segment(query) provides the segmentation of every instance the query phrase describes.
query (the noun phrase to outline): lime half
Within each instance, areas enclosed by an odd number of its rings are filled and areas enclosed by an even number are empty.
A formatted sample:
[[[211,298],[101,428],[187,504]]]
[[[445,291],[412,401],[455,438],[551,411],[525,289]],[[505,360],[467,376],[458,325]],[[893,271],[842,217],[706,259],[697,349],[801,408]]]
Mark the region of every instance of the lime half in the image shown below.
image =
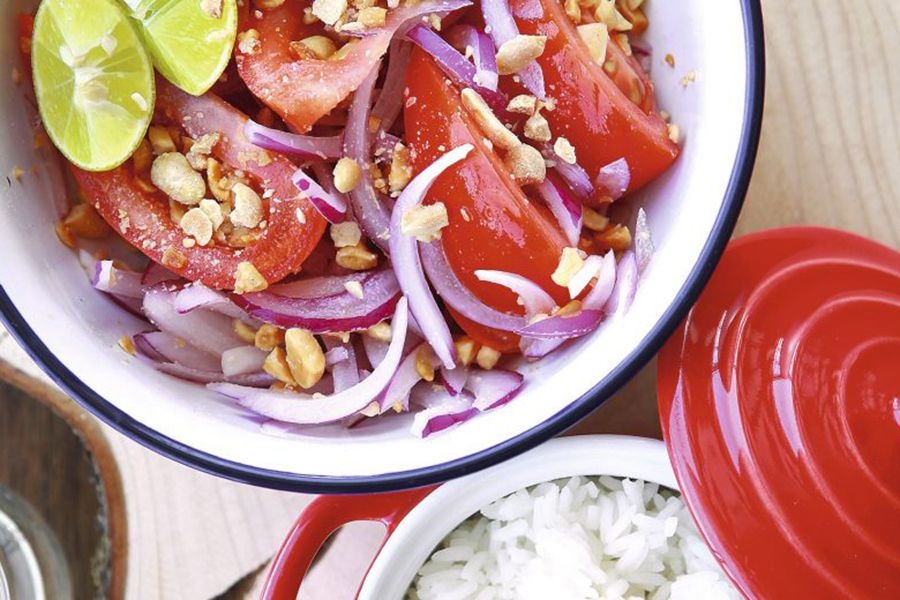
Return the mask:
[[[53,142],[70,161],[83,169],[99,171],[112,169],[126,160],[144,137],[152,115],[155,90],[152,64],[137,32],[119,5],[112,0],[44,0],[37,11],[33,36],[32,61],[35,92],[44,126]]]
[[[188,93],[198,95],[205,93],[217,80],[227,66],[231,56],[237,29],[237,10],[235,0],[124,0],[130,9],[132,18],[139,24],[157,69],[171,82]]]

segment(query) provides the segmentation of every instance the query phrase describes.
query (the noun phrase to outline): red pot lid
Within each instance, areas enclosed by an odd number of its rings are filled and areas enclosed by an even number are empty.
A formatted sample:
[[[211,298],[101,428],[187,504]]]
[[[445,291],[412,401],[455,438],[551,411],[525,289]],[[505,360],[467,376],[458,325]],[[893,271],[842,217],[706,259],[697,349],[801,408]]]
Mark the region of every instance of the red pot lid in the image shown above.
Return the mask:
[[[900,252],[846,232],[819,228],[784,228],[742,237],[731,244],[696,306],[659,356],[658,389],[662,424],[673,465],[687,503],[718,560],[745,595],[757,598],[900,598]]]

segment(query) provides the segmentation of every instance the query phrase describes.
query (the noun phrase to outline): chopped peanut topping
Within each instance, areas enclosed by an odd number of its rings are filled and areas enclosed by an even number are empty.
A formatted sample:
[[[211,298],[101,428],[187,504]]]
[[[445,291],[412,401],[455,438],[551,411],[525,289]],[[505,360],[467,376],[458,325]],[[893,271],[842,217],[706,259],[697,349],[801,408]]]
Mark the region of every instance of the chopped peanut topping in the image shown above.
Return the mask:
[[[391,324],[387,321],[383,321],[369,328],[364,332],[371,338],[384,342],[390,342],[392,338]]]
[[[521,145],[521,141],[500,121],[482,97],[474,89],[467,88],[462,91],[461,96],[463,105],[471,114],[481,130],[494,145],[504,150],[509,150]]]
[[[201,175],[193,170],[184,155],[176,152],[167,152],[157,157],[154,161],[151,168],[151,180],[155,186],[175,200],[183,204],[190,205],[198,204],[203,198],[206,189],[206,185]]]
[[[585,44],[593,61],[602,65],[606,58],[609,35],[607,26],[602,23],[593,23],[577,26],[578,33]]]
[[[252,263],[247,260],[238,264],[235,274],[235,281],[234,292],[237,294],[262,291],[268,287],[268,283]]]
[[[71,231],[66,227],[64,223],[60,221],[56,224],[55,230],[58,238],[63,244],[72,249],[76,248],[76,240]]]
[[[411,180],[413,173],[412,166],[409,161],[410,156],[408,148],[403,143],[397,143],[394,149],[388,179],[390,191],[394,193],[402,191]]]
[[[218,229],[224,221],[224,216],[222,212],[222,208],[220,204],[214,200],[208,199],[204,199],[199,203],[199,207],[209,218],[212,224],[214,230]]]
[[[510,101],[507,107],[508,112],[530,115],[534,114],[538,108],[538,99],[534,96],[522,94],[515,97]]]
[[[568,17],[575,23],[579,23],[582,17],[581,8],[578,0],[565,0],[565,10]]]
[[[207,179],[209,188],[212,192],[214,197],[221,202],[229,202],[231,198],[231,190],[234,184],[229,178],[225,177],[221,164],[213,158],[207,158]]]
[[[586,228],[595,231],[602,231],[606,229],[609,224],[609,218],[590,208],[585,206],[583,209],[583,223]]]
[[[540,152],[531,146],[525,144],[522,144],[510,150],[505,159],[505,164],[510,171],[514,179],[521,185],[535,184],[543,182],[546,177],[546,164]]]
[[[169,246],[164,252],[162,258],[162,264],[165,266],[177,271],[184,268],[187,264],[187,257],[179,250],[173,246]]]
[[[361,9],[357,16],[357,22],[366,28],[373,28],[385,26],[387,12],[385,8],[375,6],[372,6]]]
[[[360,181],[361,177],[361,172],[360,167],[353,158],[343,157],[336,164],[333,172],[335,188],[342,193],[347,193],[356,188]]]
[[[548,142],[552,137],[551,129],[547,120],[540,112],[536,112],[526,120],[524,128],[524,134],[526,138],[540,142]]]
[[[192,143],[186,155],[186,158],[194,170],[201,171],[207,168],[207,158],[211,153],[213,147],[219,142],[221,135],[217,132],[203,135]]]
[[[432,353],[431,348],[424,344],[416,353],[415,362],[416,371],[423,380],[430,382],[434,381],[435,371],[433,364]]]
[[[441,229],[449,225],[448,213],[443,202],[436,202],[430,205],[417,205],[409,209],[402,215],[401,226],[401,232],[405,235],[413,237],[427,244],[441,238]]]
[[[471,338],[467,336],[462,336],[454,341],[454,345],[460,362],[465,366],[471,365],[475,360],[480,348],[479,344]]]
[[[676,124],[668,124],[668,136],[671,141],[675,144],[679,144],[681,140],[682,132],[681,127]]]
[[[577,300],[572,300],[564,306],[559,308],[553,312],[554,316],[566,317],[573,316],[579,314],[582,310],[582,305],[581,301]]]
[[[279,346],[272,349],[270,353],[266,358],[263,365],[264,371],[286,385],[293,387],[298,385],[292,374],[287,361],[285,350]]]
[[[600,0],[595,9],[594,15],[596,20],[608,26],[610,30],[621,31],[630,31],[634,26],[621,14],[617,8],[614,0]]]
[[[336,42],[325,36],[318,35],[308,37],[298,42],[291,42],[291,50],[300,57],[314,58],[320,60],[325,60],[334,55],[337,50]]]
[[[209,216],[201,208],[192,208],[184,214],[180,221],[180,226],[184,233],[194,238],[199,245],[204,246],[209,243],[212,238],[213,232],[213,225]]]
[[[346,221],[342,223],[332,224],[330,227],[330,236],[336,248],[352,247],[358,245],[362,238],[362,233],[357,223],[352,221]]]
[[[222,15],[222,0],[200,0],[200,7],[203,12],[210,17],[215,18],[220,18]]]
[[[364,291],[362,286],[360,282],[356,281],[349,281],[344,284],[344,286],[347,292],[359,300],[364,300]]]
[[[133,340],[130,336],[124,335],[118,340],[118,345],[127,353],[133,356],[137,354],[134,344]]]
[[[161,126],[150,126],[148,130],[148,138],[155,155],[178,151],[176,146],[168,129]]]
[[[261,44],[259,40],[259,32],[253,28],[246,31],[238,33],[237,37],[238,41],[238,50],[244,54],[252,55],[259,51]]]
[[[575,164],[577,161],[576,152],[574,147],[566,137],[559,137],[554,144],[554,153],[565,162],[569,164]]]
[[[508,75],[518,73],[526,68],[537,58],[543,54],[546,43],[546,36],[518,35],[500,46],[496,56],[498,71],[501,75]]]
[[[256,330],[245,322],[239,319],[235,319],[233,322],[233,329],[235,333],[240,339],[248,344],[255,344],[256,336]]]
[[[265,351],[269,351],[283,344],[285,340],[285,330],[270,324],[263,324],[255,333],[253,343],[259,349]]]
[[[135,173],[145,173],[149,171],[151,167],[153,159],[153,152],[150,144],[145,138],[139,145],[132,156]]]
[[[356,271],[363,271],[372,269],[376,267],[378,263],[378,256],[369,250],[363,241],[355,246],[339,248],[336,255],[336,261],[339,266]]]
[[[292,328],[285,333],[285,342],[288,366],[293,377],[302,389],[308,389],[316,385],[321,379],[324,374],[326,360],[322,349],[319,343],[309,331],[297,328]]]
[[[617,224],[609,227],[596,235],[596,240],[612,250],[619,252],[627,250],[632,244],[632,236],[630,230],[625,225]]]
[[[68,231],[80,238],[91,239],[100,239],[106,237],[110,231],[109,227],[106,222],[92,206],[88,204],[83,203],[73,206],[69,213],[62,222],[68,230]]]
[[[335,26],[347,10],[348,6],[347,0],[314,0],[312,4],[312,13],[320,20],[328,25]]]
[[[569,247],[564,248],[557,268],[551,276],[551,279],[558,285],[562,287],[567,287],[572,278],[583,266],[585,257],[584,253],[576,248]]]
[[[258,226],[263,217],[263,212],[262,201],[259,195],[250,187],[242,183],[236,183],[232,189],[234,196],[234,207],[229,216],[232,224],[252,229]]]
[[[487,346],[482,346],[477,353],[475,361],[478,366],[486,370],[491,370],[496,366],[502,356],[500,352]]]

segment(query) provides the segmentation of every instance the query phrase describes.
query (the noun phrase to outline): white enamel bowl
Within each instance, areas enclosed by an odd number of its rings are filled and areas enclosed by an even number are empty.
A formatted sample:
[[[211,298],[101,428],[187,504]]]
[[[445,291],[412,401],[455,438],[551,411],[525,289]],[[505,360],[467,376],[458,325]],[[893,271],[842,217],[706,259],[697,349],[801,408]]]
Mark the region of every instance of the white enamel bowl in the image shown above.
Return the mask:
[[[223,476],[270,487],[317,492],[369,492],[441,482],[504,460],[556,435],[598,406],[646,363],[686,313],[707,280],[730,235],[746,191],[757,148],[763,100],[764,56],[759,0],[685,0],[678,2],[653,1],[647,4],[652,25],[648,40],[654,49],[653,74],[660,103],[686,133],[683,153],[673,168],[637,199],[646,206],[658,251],[644,276],[633,305],[623,319],[608,323],[588,338],[528,368],[528,385],[514,403],[450,431],[421,440],[410,434],[410,417],[396,417],[356,430],[324,428],[286,436],[262,428],[231,402],[201,387],[174,379],[127,358],[116,346],[119,337],[139,331],[142,325],[92,289],[74,255],[55,238],[54,227],[65,207],[58,164],[47,151],[32,148],[31,111],[19,88],[6,83],[0,93],[0,110],[5,126],[0,137],[0,174],[11,174],[17,166],[25,171],[21,181],[0,179],[0,311],[8,327],[46,372],[91,412],[134,439],[174,459]],[[11,33],[16,12],[32,7],[28,0],[14,0],[0,4],[0,17],[9,29],[0,39],[0,75],[5,78],[18,63],[17,38]],[[686,88],[678,82],[691,69],[697,79]],[[676,58],[677,69],[664,64],[668,52]]]

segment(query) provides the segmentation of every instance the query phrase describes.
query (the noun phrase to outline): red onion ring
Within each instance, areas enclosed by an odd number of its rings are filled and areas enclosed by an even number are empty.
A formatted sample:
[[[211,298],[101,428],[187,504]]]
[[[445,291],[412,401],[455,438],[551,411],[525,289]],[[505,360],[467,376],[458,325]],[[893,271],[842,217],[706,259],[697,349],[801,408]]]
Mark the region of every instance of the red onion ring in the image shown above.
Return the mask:
[[[537,186],[537,190],[564,232],[571,246],[577,246],[580,238],[583,222],[583,213],[581,204],[570,195],[569,191],[552,178],[547,178]]]
[[[208,388],[235,399],[241,405],[257,414],[284,422],[300,424],[320,424],[340,421],[363,410],[379,396],[389,383],[401,360],[406,336],[408,311],[406,298],[400,298],[392,327],[392,338],[388,352],[384,360],[370,375],[359,383],[343,391],[327,396],[318,397],[275,390],[260,390],[228,384],[210,384]]]
[[[474,274],[481,281],[493,283],[508,288],[520,298],[524,307],[527,318],[539,313],[550,313],[556,305],[554,299],[541,287],[529,279],[517,274],[502,271],[488,270],[477,270]]]
[[[262,372],[267,353],[253,346],[242,346],[227,350],[222,354],[221,361],[221,369],[223,374],[228,377]]]
[[[458,424],[466,421],[477,415],[479,411],[472,406],[472,402],[461,397],[448,397],[443,404],[422,410],[414,416],[411,432],[423,439],[431,435],[448,429]]]
[[[631,179],[630,168],[625,158],[621,158],[601,168],[595,180],[595,186],[597,191],[610,198],[614,201],[619,199],[627,192]]]
[[[469,375],[466,388],[475,395],[474,407],[483,413],[510,402],[521,390],[524,384],[524,377],[521,373],[499,369],[487,370],[472,370]]]
[[[520,34],[507,0],[491,0],[480,2],[486,27],[498,50],[506,42]],[[546,99],[545,84],[542,69],[538,63],[535,61],[518,74],[521,82],[532,94],[542,101]]]
[[[595,330],[604,317],[604,312],[600,310],[587,309],[581,311],[574,315],[562,316],[553,316],[531,323],[520,332],[523,337],[542,339],[568,339],[585,336]]]
[[[474,147],[467,144],[451,150],[435,161],[415,177],[406,187],[397,200],[391,216],[390,227],[390,253],[400,286],[404,294],[409,300],[412,313],[438,357],[446,368],[451,369],[455,367],[456,353],[449,328],[430,290],[426,281],[415,238],[403,234],[401,224],[403,216],[406,212],[422,202],[434,182],[445,170],[465,158]]]
[[[601,256],[593,255],[587,258],[579,271],[574,274],[568,283],[568,287],[570,298],[574,299],[578,297],[581,293],[590,283],[593,278],[598,276],[603,266],[604,259]]]
[[[306,174],[302,169],[298,168],[292,176],[292,182],[310,201],[323,217],[331,223],[341,223],[346,220],[347,206],[344,198],[340,195],[334,195],[329,193],[317,182]]]
[[[476,71],[473,81],[476,85],[491,91],[498,91],[499,78],[494,45],[488,34],[478,31],[473,25],[460,25],[453,28],[447,35],[448,42],[465,56],[467,48],[471,48]]]
[[[271,286],[265,291],[281,296],[298,299],[315,299],[341,295],[347,293],[346,284],[352,282],[357,282],[361,284],[373,276],[375,272],[363,271],[345,275],[323,276],[299,279],[286,283],[282,283]]]
[[[323,340],[328,351],[326,354],[326,366],[327,364],[328,354],[332,354],[337,351],[341,351],[345,358],[331,364],[331,370],[333,381],[333,392],[338,393],[342,392],[358,384],[360,380],[360,373],[358,367],[355,351],[351,343],[343,344],[332,338],[326,337]]]
[[[621,315],[629,308],[634,298],[636,290],[638,278],[638,271],[634,253],[628,250],[621,258],[618,265],[615,286],[607,303],[606,308],[607,313],[611,315]]]
[[[391,316],[394,312],[400,290],[398,279],[392,270],[386,269],[375,273],[361,282],[363,293],[362,300],[345,291],[343,294],[314,298],[292,298],[278,294],[278,289],[232,296],[233,301],[254,318],[283,327],[301,327],[315,333],[336,333],[366,329]]]
[[[409,407],[409,398],[412,388],[423,379],[417,369],[418,353],[424,349],[428,352],[428,343],[422,343],[412,348],[404,358],[397,369],[381,400],[381,412],[384,413],[393,408],[398,412],[407,411]]]
[[[155,286],[160,283],[181,280],[181,277],[159,264],[151,261],[149,262],[142,275],[141,282],[145,288],[149,288]]]
[[[469,368],[463,365],[459,365],[455,368],[450,370],[446,369],[441,369],[441,375],[444,386],[449,393],[454,396],[459,395],[464,390],[469,374]]]
[[[613,291],[616,282],[617,272],[614,251],[609,251],[603,258],[599,273],[597,282],[586,296],[582,302],[582,306],[586,309],[597,310],[604,309]]]
[[[162,362],[178,363],[188,368],[204,371],[220,371],[220,361],[219,357],[190,345],[180,338],[171,334],[161,331],[150,331],[134,335],[132,339],[136,350],[149,358]]]
[[[245,344],[234,332],[232,318],[212,311],[197,310],[184,314],[179,314],[175,308],[175,292],[166,290],[161,287],[155,287],[145,294],[143,302],[143,311],[147,318],[162,331],[182,339],[188,344],[219,357],[225,351]]]
[[[560,159],[556,154],[552,145],[544,144],[541,150],[544,157],[553,162],[553,168],[575,197],[582,202],[591,197],[594,192],[594,186],[589,176],[582,166],[576,163],[570,164]]]
[[[340,136],[324,137],[307,136],[283,131],[263,126],[249,119],[244,128],[244,134],[250,143],[265,149],[310,160],[336,160],[342,156],[342,141]]]
[[[116,267],[111,260],[96,261],[92,284],[95,289],[124,298],[142,298],[144,292],[140,273],[129,271]]]
[[[388,65],[381,91],[375,103],[371,113],[379,122],[379,133],[383,133],[391,129],[402,110],[404,99],[403,91],[405,86],[406,75],[411,55],[411,45],[407,42],[395,38],[391,43],[388,56]],[[376,144],[377,140],[380,136],[376,134]]]
[[[363,335],[363,348],[370,365],[374,368],[378,366],[385,358],[389,345],[388,343],[374,338],[368,335]]]
[[[652,258],[655,250],[650,231],[646,213],[643,208],[639,208],[637,215],[634,233],[634,238],[635,256],[637,264],[637,269],[639,274],[643,273]]]

